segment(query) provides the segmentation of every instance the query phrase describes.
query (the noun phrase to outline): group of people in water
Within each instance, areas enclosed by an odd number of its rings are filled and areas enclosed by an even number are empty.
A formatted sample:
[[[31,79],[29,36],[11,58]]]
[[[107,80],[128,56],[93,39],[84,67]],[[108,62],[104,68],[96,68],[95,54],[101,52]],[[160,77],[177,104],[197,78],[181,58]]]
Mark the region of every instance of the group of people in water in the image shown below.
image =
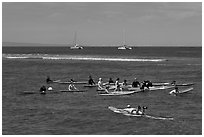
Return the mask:
[[[110,85],[114,85],[114,91],[122,91],[127,90],[127,86],[130,85],[130,83],[129,82],[128,84],[126,79],[121,83],[119,78],[118,77],[114,83],[114,80],[111,78],[109,78],[109,81],[105,83],[103,82],[102,78],[99,78],[97,84],[96,83],[93,79],[91,75],[90,74],[88,81],[88,85],[97,85],[99,90],[106,90],[104,91],[108,92],[108,89]],[[152,82],[148,80],[144,80],[143,82],[139,82],[137,78],[135,78],[133,82],[131,84],[131,87],[136,88],[140,88],[141,90],[145,90],[146,87],[148,89],[153,86]],[[70,81],[69,87],[68,85],[68,90],[72,91],[73,90],[78,90],[74,84],[74,80],[72,78]],[[47,88],[43,85],[40,89],[40,92],[45,94],[46,90],[51,90],[49,91],[53,90],[51,86],[50,86],[46,89]],[[49,76],[47,76],[46,83],[48,84],[53,83],[53,79],[52,81]],[[176,85],[176,81],[174,81],[170,84],[175,85],[175,92],[179,92],[178,89],[178,87]]]
[[[117,78],[115,82],[114,82],[111,77],[108,82],[109,83],[103,83],[102,78],[99,78],[98,83],[98,88],[101,89],[107,88],[106,84],[107,85],[109,85],[114,84],[115,86],[115,91],[121,91],[126,89],[127,87],[125,86],[129,86],[128,85],[126,78],[121,84],[119,80],[121,79]],[[132,85],[133,88],[139,87],[141,90],[144,90],[145,88],[150,89],[148,88],[152,86],[152,82],[148,80],[146,80],[140,83],[137,79],[138,78],[135,78],[131,85]],[[95,82],[94,83],[95,85]]]

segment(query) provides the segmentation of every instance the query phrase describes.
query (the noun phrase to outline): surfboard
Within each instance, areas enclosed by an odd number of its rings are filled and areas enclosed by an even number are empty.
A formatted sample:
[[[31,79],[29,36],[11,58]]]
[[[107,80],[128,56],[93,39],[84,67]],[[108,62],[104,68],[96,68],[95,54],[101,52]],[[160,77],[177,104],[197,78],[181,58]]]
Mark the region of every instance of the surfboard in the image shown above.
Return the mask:
[[[179,92],[177,93],[175,93],[175,89],[169,92],[169,94],[177,94],[175,95],[180,94],[186,93],[194,89],[192,88],[194,87],[189,87],[191,88],[183,89],[184,90],[179,90]]]

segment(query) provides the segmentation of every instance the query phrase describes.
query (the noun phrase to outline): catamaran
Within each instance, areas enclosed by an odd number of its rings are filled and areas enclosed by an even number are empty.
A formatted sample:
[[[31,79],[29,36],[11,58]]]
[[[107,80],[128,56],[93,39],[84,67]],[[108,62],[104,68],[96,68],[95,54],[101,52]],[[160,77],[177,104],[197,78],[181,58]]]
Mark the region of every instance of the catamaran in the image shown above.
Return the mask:
[[[131,50],[133,48],[131,47],[130,47],[125,44],[126,42],[124,36],[125,38],[124,34],[124,30],[123,33],[123,45],[117,48],[120,50]]]
[[[76,36],[77,38],[76,33],[75,31],[74,40],[74,46],[70,47],[70,49],[83,49],[83,47],[78,45],[76,42]]]

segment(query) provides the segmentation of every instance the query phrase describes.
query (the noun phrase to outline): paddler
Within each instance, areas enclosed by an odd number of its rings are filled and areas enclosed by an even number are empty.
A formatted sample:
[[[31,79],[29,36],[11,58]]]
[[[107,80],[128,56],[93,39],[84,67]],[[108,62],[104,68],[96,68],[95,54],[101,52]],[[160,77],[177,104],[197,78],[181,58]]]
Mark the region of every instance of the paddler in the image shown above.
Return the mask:
[[[115,84],[115,90],[113,91],[122,91],[121,86],[120,88],[119,78],[117,78]]]
[[[131,114],[136,114],[137,110],[136,108],[133,108],[129,105],[127,105],[127,107],[123,109],[125,111]]]
[[[179,91],[177,86],[175,86],[175,93],[179,93]]]
[[[102,78],[99,78],[98,83],[98,88],[101,89],[105,89],[103,87],[103,83]]]
[[[48,84],[53,82],[53,80],[51,80],[49,76],[47,76],[46,83]]]
[[[175,85],[176,87],[176,81],[174,80],[171,84],[171,85]]]
[[[95,85],[95,83],[91,76],[89,76],[88,84],[91,85]]]
[[[140,105],[139,105],[136,112],[137,115],[143,115],[144,114],[142,110]]]
[[[138,78],[135,78],[132,84],[132,87],[140,87],[140,82],[136,79]]]
[[[123,86],[127,86],[128,84],[127,85],[127,81],[126,78],[122,84]]]
[[[103,87],[103,83],[102,78],[99,78],[98,85],[98,89],[101,90],[105,90],[108,94],[108,90],[107,89]]]
[[[113,78],[109,78],[109,82],[108,83],[110,84],[115,82],[111,79]]]
[[[73,80],[71,78],[71,82],[68,88],[69,91],[78,90],[73,83]]]
[[[46,92],[46,87],[43,85],[40,89],[39,91],[41,91],[39,92],[45,94]]]

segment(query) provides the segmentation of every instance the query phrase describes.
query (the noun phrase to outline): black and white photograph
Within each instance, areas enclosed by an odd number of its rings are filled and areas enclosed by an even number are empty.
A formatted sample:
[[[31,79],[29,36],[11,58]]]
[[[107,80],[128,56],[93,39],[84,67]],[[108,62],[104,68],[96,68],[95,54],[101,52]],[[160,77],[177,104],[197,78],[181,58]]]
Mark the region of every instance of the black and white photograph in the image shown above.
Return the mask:
[[[2,135],[202,135],[202,2],[161,2],[113,1],[109,2],[105,1],[53,2],[10,2],[4,1],[2,5]]]

